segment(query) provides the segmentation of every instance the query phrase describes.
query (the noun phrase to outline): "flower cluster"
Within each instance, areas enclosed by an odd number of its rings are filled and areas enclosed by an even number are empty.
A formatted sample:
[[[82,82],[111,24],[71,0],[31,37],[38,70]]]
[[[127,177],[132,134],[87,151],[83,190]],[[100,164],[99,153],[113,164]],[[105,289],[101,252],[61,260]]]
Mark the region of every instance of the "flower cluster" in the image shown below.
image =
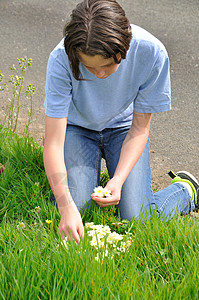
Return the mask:
[[[101,187],[103,186],[97,186],[99,187],[95,187],[94,192],[95,195],[99,197],[105,198],[111,196],[111,191],[108,190],[108,189]]]
[[[114,254],[120,255],[122,251],[122,253],[126,252],[132,243],[132,240],[131,233],[128,233],[128,235],[122,235],[115,232],[111,232],[111,230],[109,226],[105,225],[96,225],[92,222],[90,223],[86,223],[85,226],[86,227],[88,236],[92,239],[90,241],[90,245],[92,246],[99,252],[102,250],[101,256],[103,258],[110,255],[111,259],[114,257]],[[97,253],[97,255],[95,258],[98,262],[100,255],[99,257],[99,253]]]

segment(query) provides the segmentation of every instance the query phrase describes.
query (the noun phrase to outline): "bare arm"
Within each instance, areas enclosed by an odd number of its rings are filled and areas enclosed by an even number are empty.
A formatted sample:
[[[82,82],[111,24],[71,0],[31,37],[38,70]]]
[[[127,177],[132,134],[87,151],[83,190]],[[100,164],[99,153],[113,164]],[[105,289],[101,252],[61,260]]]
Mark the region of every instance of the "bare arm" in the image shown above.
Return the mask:
[[[134,111],[133,120],[132,126],[131,127],[124,141],[121,151],[120,157],[114,176],[123,186],[123,184],[127,177],[130,172],[137,162],[145,148],[149,135],[151,117],[151,113],[139,113]]]
[[[44,160],[44,164],[47,176],[53,192],[55,196],[59,211],[61,216],[60,227],[60,231],[63,238],[66,236],[70,239],[71,234],[76,241],[79,241],[81,236],[82,238],[84,233],[81,217],[73,200],[69,191],[67,177],[67,173],[64,161],[64,144],[67,122],[67,118],[54,118],[46,117],[45,139],[43,156]]]
[[[108,183],[106,187],[111,191],[112,195],[111,197],[105,199],[103,198],[95,197],[93,194],[92,197],[100,206],[106,206],[118,204],[120,199],[121,190],[122,186],[130,172],[133,168],[137,162],[141,155],[146,145],[148,139],[150,127],[151,115],[150,113],[139,113],[134,110],[133,122],[131,127],[123,143],[121,150],[119,161],[113,177]]]

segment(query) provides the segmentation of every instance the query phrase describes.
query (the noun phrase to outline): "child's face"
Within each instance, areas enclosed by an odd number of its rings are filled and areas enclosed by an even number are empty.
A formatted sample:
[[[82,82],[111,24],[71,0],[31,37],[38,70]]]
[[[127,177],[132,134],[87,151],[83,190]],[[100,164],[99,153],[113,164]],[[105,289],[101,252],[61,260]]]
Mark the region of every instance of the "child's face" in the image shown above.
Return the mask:
[[[99,55],[93,56],[87,55],[81,52],[78,52],[79,56],[80,62],[84,65],[86,69],[97,77],[97,78],[104,79],[106,78],[115,72],[116,72],[119,67],[119,64],[116,64],[113,58],[113,57],[106,59],[103,56]],[[117,59],[119,60],[121,59],[121,55],[119,52],[117,55]]]

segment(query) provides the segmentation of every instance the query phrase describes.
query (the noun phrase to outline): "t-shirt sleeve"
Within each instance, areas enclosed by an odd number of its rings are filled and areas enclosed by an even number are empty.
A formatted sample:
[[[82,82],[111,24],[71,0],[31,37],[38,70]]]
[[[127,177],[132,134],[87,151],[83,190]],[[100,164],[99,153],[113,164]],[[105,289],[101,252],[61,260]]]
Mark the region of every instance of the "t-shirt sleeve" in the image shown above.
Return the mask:
[[[171,93],[170,74],[169,59],[167,54],[165,50],[160,50],[149,75],[144,83],[140,87],[134,103],[134,110],[138,112],[145,113],[150,113],[167,111],[171,109]]]
[[[72,95],[72,89],[71,78],[66,66],[63,61],[59,58],[55,57],[51,54],[48,61],[47,70],[45,90],[46,95],[44,104],[45,110],[45,114],[50,117],[58,118],[62,118],[67,117]]]

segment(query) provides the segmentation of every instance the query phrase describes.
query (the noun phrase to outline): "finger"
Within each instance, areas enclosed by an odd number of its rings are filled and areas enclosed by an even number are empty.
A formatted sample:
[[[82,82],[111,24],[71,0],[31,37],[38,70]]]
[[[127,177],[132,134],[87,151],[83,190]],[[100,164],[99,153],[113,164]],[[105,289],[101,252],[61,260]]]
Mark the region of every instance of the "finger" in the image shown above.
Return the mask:
[[[81,241],[83,240],[84,236],[84,227],[82,226],[80,227],[79,227],[77,231],[80,237]]]
[[[114,205],[118,205],[119,203],[118,199],[117,201],[112,202],[111,200],[111,202],[103,203],[96,201],[97,204],[101,207],[105,207]]]
[[[116,199],[116,197],[112,196],[104,198],[104,197],[95,196],[94,195],[93,200],[102,202],[103,204],[103,202],[106,203],[108,201],[112,201]]]
[[[93,199],[97,199],[101,197],[97,196],[99,195],[91,194],[91,198]]]
[[[118,201],[113,201],[115,202],[110,201],[112,202],[100,203],[102,202],[96,202],[99,206],[104,207],[113,205],[117,205],[118,203]]]
[[[91,198],[96,197],[97,197],[93,192],[91,195]]]
[[[65,230],[66,229],[61,226],[59,226],[59,228],[63,241],[66,237],[67,239],[67,240],[70,244],[71,240],[71,235],[69,231]]]
[[[99,205],[113,205],[117,204],[119,200],[117,199],[119,198],[110,197],[106,197],[108,198],[102,198],[92,199]]]
[[[59,228],[61,236],[63,240],[65,239],[65,235],[64,235],[62,230]]]
[[[64,231],[61,226],[60,224],[59,226],[59,230],[63,240],[64,238],[65,240],[65,236]]]
[[[71,235],[74,240],[78,243],[80,242],[80,236],[78,232],[76,231],[78,230],[74,230],[72,231],[71,229]]]

